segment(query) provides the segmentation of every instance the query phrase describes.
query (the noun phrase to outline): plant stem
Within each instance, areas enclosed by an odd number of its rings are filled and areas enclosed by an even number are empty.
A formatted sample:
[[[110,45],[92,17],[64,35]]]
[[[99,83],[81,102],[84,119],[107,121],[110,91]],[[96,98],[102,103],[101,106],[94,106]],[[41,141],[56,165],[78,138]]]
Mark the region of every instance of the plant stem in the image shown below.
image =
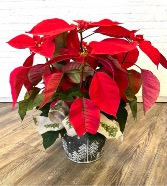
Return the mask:
[[[137,65],[130,62],[124,62],[127,63],[132,64],[141,70],[143,69]]]
[[[96,33],[91,33],[93,34],[88,35],[83,38],[84,39]]]
[[[49,65],[49,66],[51,73],[54,73],[54,70],[53,65]],[[46,58],[46,62],[48,62],[48,58]]]
[[[54,69],[53,65],[49,65],[51,73],[54,73]]]
[[[84,62],[83,64],[81,72],[80,83],[80,90],[82,94],[83,80],[83,76],[84,66]],[[82,47],[83,42],[83,38],[82,31],[83,33],[82,29],[79,33],[80,33],[80,44],[81,54],[83,51],[83,45]]]
[[[81,74],[80,83],[80,90],[82,94],[83,81],[83,76],[85,63],[83,63]]]
[[[126,52],[122,61],[122,65],[124,63],[128,54],[128,52]]]
[[[125,53],[124,57],[122,61],[122,65],[124,63],[128,54],[128,52],[126,52],[126,55]],[[132,41],[128,38],[126,38],[129,43]]]
[[[83,52],[83,48],[82,44],[83,42],[83,38],[82,31],[78,32],[80,33],[80,46],[81,52]]]

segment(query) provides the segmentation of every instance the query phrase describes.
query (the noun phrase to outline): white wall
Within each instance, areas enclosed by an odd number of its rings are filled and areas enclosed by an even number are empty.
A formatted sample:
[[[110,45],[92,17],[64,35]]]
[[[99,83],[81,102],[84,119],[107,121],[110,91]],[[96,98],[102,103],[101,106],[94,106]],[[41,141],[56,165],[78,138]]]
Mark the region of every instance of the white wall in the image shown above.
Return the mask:
[[[163,0],[89,0],[19,0],[0,0],[0,102],[5,101],[11,101],[10,89],[8,81],[10,71],[14,68],[22,64],[29,53],[28,49],[22,50],[20,51],[9,46],[4,42],[6,42],[15,36],[29,30],[37,23],[44,19],[57,17],[65,20],[70,23],[75,19],[83,19],[89,21],[97,21],[101,19],[108,18],[114,21],[123,22],[125,27],[132,29],[140,29],[139,33],[144,34],[146,39],[151,40],[153,45],[158,48],[165,57],[167,57],[167,1]],[[167,71],[161,68],[157,71],[155,66],[151,64],[151,61],[143,54],[139,59],[139,65],[151,69],[157,76],[161,82],[161,89],[159,101],[167,100]],[[140,91],[139,96],[142,95]],[[22,93],[23,96],[24,89]]]

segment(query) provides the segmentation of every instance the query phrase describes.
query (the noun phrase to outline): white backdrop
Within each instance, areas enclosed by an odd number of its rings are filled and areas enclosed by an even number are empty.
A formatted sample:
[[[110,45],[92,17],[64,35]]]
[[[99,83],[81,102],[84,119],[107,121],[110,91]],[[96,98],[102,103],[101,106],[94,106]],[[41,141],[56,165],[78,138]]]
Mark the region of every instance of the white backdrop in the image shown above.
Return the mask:
[[[11,101],[11,98],[9,82],[9,74],[14,68],[22,64],[25,59],[29,54],[28,49],[20,50],[10,47],[6,42],[17,35],[18,35],[30,30],[36,23],[48,18],[61,18],[70,23],[76,19],[83,19],[89,21],[97,21],[101,19],[108,18],[112,20],[124,23],[124,26],[130,29],[140,29],[139,33],[144,34],[145,38],[150,40],[154,46],[158,48],[165,57],[167,57],[167,1],[159,0],[99,0],[49,0],[0,0],[0,102]],[[158,72],[155,66],[151,64],[151,62],[147,56],[143,54],[139,57],[138,63],[141,67],[144,66],[149,69],[157,76],[161,83],[161,92],[158,101],[167,101],[167,70],[162,69],[160,65]],[[138,99],[140,102],[141,90],[138,95]],[[25,93],[22,89],[21,96]]]

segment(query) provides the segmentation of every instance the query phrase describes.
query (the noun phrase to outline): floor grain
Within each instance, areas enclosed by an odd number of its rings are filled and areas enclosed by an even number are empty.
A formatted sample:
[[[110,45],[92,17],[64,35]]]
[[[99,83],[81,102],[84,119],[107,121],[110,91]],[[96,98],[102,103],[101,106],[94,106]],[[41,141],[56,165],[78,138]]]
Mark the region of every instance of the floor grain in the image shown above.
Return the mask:
[[[17,106],[12,112],[11,107],[11,103],[0,103],[0,184],[3,185],[167,185],[167,113],[167,103],[157,103],[144,116],[141,103],[138,103],[138,117],[137,122],[133,120],[130,110],[126,129],[124,135],[124,141],[114,140],[107,140],[103,157],[99,160],[93,163],[87,164],[79,164],[72,162],[66,158],[60,140],[55,143],[53,147],[46,151],[42,146],[42,141],[41,137],[36,130],[32,118],[32,113],[31,110],[22,123],[17,112]]]

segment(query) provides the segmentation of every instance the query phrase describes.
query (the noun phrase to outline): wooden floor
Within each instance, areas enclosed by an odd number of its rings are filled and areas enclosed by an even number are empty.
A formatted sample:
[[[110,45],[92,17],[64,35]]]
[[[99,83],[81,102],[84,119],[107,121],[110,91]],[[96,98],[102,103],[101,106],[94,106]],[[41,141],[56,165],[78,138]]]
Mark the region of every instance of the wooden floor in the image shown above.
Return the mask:
[[[109,140],[106,142],[104,155],[101,159],[93,163],[87,164],[77,164],[67,159],[62,148],[61,141],[57,141],[54,147],[46,151],[43,149],[42,144],[41,136],[37,133],[31,116],[32,112],[31,111],[22,123],[17,113],[17,108],[11,111],[11,103],[0,103],[0,185],[81,185],[157,185],[167,185],[167,103],[156,103],[152,109],[146,113],[145,118],[142,109],[142,103],[137,104],[139,112],[137,122],[134,121],[130,112],[127,125],[124,135],[124,141],[122,142],[118,140]]]

